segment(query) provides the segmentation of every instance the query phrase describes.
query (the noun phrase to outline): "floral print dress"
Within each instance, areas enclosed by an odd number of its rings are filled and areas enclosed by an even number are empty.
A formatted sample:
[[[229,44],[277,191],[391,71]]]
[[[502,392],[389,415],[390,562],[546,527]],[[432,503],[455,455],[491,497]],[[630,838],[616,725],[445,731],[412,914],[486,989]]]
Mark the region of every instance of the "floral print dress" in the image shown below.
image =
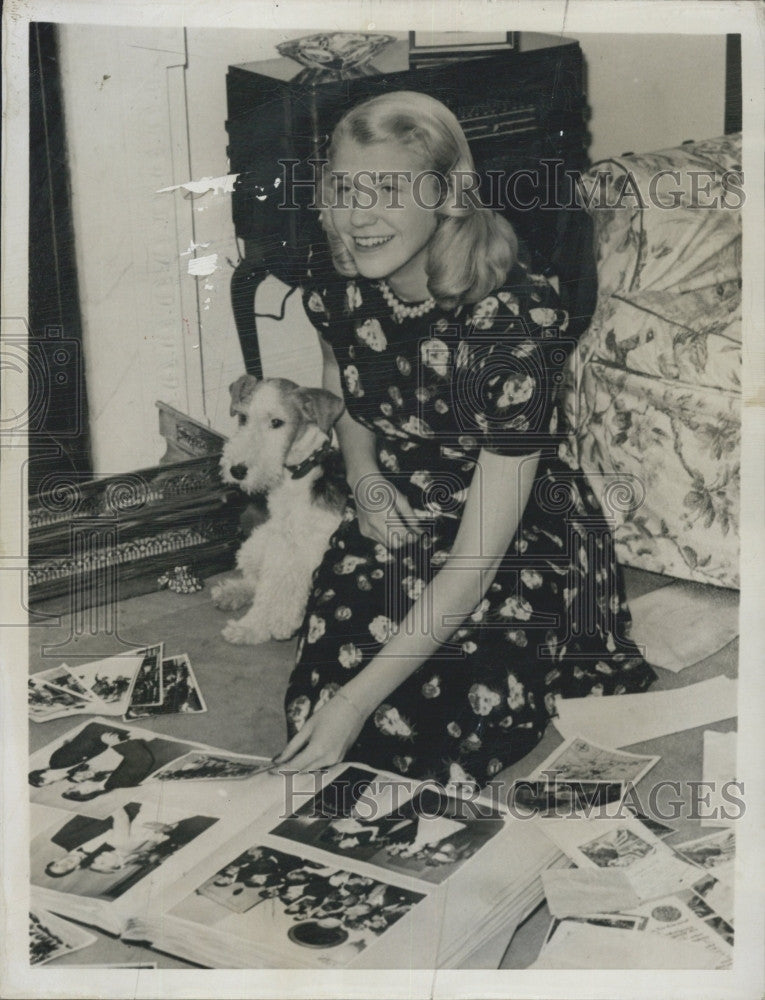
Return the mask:
[[[387,490],[359,484],[316,572],[285,701],[289,736],[379,653],[449,554],[470,489],[481,489],[480,449],[506,456],[540,456],[534,484],[514,538],[488,591],[446,642],[371,714],[346,757],[376,767],[456,786],[480,785],[535,747],[555,709],[556,696],[606,695],[645,690],[656,677],[629,637],[630,618],[606,520],[582,472],[559,457],[557,392],[573,341],[566,338],[568,319],[548,282],[517,267],[503,287],[476,304],[400,320],[393,317],[376,283],[361,279],[305,289],[306,314],[335,352],[349,414],[376,434],[378,467],[416,510],[428,514],[423,534],[414,542],[383,545],[360,534],[356,503],[384,511],[392,502]]]

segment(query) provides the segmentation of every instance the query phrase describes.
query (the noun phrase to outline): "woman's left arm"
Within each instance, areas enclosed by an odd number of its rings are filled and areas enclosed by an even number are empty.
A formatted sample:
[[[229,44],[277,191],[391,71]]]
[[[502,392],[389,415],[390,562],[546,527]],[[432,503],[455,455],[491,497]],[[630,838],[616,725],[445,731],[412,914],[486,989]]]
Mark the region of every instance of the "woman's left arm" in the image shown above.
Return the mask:
[[[416,601],[392,637],[372,661],[315,714],[311,716],[273,763],[301,770],[314,769],[333,764],[342,759],[358,735],[367,717],[456,631],[485,595],[517,530],[534,482],[540,454],[505,457],[483,449],[480,454],[455,542],[445,563]]]

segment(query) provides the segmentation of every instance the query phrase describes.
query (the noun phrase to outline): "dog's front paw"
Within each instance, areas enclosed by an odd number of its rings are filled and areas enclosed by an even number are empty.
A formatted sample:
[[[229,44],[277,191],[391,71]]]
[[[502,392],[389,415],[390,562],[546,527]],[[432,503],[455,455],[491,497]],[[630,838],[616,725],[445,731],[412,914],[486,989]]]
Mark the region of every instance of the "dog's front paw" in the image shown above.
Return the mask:
[[[241,581],[233,579],[216,584],[211,591],[211,599],[213,604],[221,610],[228,611],[238,610],[246,606],[252,599],[252,590]]]
[[[225,640],[233,644],[244,644],[257,645],[267,641],[271,638],[268,632],[257,630],[248,625],[233,619],[228,621],[221,634]]]

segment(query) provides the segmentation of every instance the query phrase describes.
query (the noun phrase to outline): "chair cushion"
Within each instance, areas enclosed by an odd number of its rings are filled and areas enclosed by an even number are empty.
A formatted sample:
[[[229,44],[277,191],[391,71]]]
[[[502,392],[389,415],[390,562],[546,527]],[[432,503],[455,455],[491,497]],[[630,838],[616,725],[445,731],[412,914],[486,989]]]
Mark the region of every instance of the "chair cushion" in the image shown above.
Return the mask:
[[[627,565],[728,587],[738,587],[738,528],[740,437],[741,304],[741,135],[682,145],[675,149],[599,162],[585,176],[584,189],[595,192],[588,209],[594,221],[599,294],[592,322],[572,354],[562,404],[571,431],[562,452],[582,466],[604,503],[608,500],[607,483],[618,476],[631,475],[646,488],[639,506],[613,507],[617,554]]]

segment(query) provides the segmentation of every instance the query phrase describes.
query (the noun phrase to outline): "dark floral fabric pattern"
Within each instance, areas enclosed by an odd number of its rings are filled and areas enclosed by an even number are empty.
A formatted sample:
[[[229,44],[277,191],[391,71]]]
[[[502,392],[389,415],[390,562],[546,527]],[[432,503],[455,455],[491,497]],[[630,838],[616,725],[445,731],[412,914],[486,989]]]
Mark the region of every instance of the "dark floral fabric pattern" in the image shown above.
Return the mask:
[[[416,510],[428,515],[423,536],[400,545],[376,543],[360,534],[356,503],[388,509],[391,495],[360,483],[317,571],[285,703],[290,734],[380,652],[451,552],[470,488],[482,488],[477,458],[482,448],[501,455],[540,455],[533,492],[502,565],[484,597],[457,628],[450,642],[420,667],[371,715],[347,758],[415,777],[432,777],[452,786],[482,784],[535,746],[555,708],[556,696],[604,695],[644,690],[656,677],[629,638],[629,615],[607,523],[583,474],[560,460],[556,398],[571,345],[566,339],[567,318],[547,281],[517,269],[503,288],[474,305],[396,322],[375,284],[361,280],[305,291],[305,312],[335,351],[350,415],[376,433],[379,467]]]

